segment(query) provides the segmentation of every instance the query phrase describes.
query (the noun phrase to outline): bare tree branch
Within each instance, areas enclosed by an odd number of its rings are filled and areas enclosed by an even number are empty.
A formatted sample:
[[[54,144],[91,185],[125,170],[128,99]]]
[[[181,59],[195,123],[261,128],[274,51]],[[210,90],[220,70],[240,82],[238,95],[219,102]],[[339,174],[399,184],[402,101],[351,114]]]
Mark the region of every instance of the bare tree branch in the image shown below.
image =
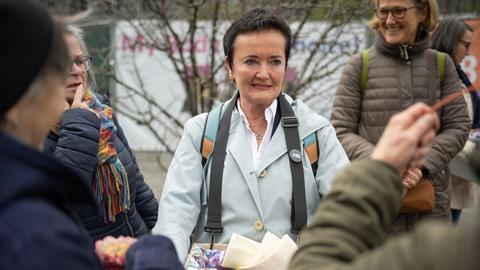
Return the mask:
[[[291,64],[296,73],[293,81],[288,82],[287,92],[294,97],[301,97],[305,99],[315,98],[329,92],[332,88],[331,77],[342,68],[347,55],[356,52],[359,48],[348,47],[353,51],[327,50],[326,46],[341,46],[334,42],[344,39],[349,30],[347,24],[360,19],[363,10],[367,9],[370,0],[246,0],[229,1],[215,0],[144,0],[140,1],[108,0],[87,0],[93,8],[108,10],[109,16],[122,22],[123,29],[129,33],[135,33],[136,37],[128,41],[132,53],[131,72],[126,79],[113,74],[108,74],[121,91],[123,100],[117,100],[119,113],[145,126],[160,144],[166,147],[170,137],[180,137],[184,119],[180,119],[177,111],[169,110],[168,106],[156,100],[149,88],[152,79],[145,76],[145,66],[139,66],[137,58],[141,58],[140,52],[146,48],[151,54],[152,64],[159,59],[163,59],[161,65],[170,67],[180,82],[177,90],[185,94],[184,110],[192,116],[210,110],[215,103],[234,88],[223,73],[223,55],[218,47],[221,43],[219,36],[228,22],[254,7],[265,7],[278,13],[295,25],[292,36],[293,49],[297,42],[309,42],[302,51],[292,50]],[[134,80],[127,83],[124,79]],[[316,23],[322,27],[313,27]],[[202,51],[198,52],[200,46]]]

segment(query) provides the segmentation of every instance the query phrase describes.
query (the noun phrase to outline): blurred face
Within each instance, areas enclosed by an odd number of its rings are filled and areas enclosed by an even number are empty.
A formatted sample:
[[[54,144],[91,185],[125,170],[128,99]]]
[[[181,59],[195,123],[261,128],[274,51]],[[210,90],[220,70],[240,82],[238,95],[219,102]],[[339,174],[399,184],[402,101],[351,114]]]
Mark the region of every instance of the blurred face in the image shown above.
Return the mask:
[[[70,102],[72,101],[77,88],[81,83],[86,89],[86,73],[85,68],[81,65],[73,64],[72,69],[66,83],[66,100]],[[75,61],[83,57],[83,53],[79,43],[75,37],[69,33],[64,36],[67,45],[69,49],[71,60]]]
[[[285,53],[286,39],[278,30],[266,30],[258,32],[252,32],[239,35],[236,37],[233,46],[233,55],[232,68],[225,62],[230,74],[230,78],[234,79],[237,87],[240,93],[240,100],[243,110],[247,109],[251,106],[258,106],[266,108],[271,105],[273,101],[279,94],[284,79],[286,67],[286,58]]]
[[[413,0],[379,0],[379,4],[375,14],[379,20],[379,28],[380,32],[388,43],[393,45],[410,44],[414,43],[419,24],[426,20],[426,14],[422,8],[415,7]]]
[[[470,31],[466,31],[457,43],[457,44],[454,51],[453,60],[456,65],[460,64],[468,53],[470,45],[472,41],[473,33]]]
[[[34,82],[30,91],[35,91],[25,94],[7,113],[7,117],[18,124],[6,131],[12,134],[24,143],[37,149],[41,150],[45,137],[51,129],[59,120],[64,110],[65,96],[65,81],[62,75],[49,75],[44,79]]]
[[[45,137],[51,129],[59,120],[64,111],[65,95],[64,89],[65,89],[65,79],[58,76],[51,75],[44,85],[46,93],[48,91],[50,95],[39,94],[33,104],[31,105],[32,109],[31,115],[39,115],[38,119],[33,119],[37,117],[30,117],[32,120],[32,131],[36,131],[36,137],[38,140],[38,144],[41,148]]]

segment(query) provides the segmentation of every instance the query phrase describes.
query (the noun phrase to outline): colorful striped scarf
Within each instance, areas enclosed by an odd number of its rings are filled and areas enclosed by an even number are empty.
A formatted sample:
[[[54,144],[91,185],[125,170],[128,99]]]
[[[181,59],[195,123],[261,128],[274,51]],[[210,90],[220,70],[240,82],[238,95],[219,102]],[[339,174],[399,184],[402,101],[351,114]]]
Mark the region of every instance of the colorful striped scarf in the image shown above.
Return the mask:
[[[100,130],[100,135],[97,154],[97,164],[95,170],[95,174],[93,178],[93,192],[96,199],[100,215],[105,223],[114,222],[117,214],[124,212],[129,209],[130,203],[130,194],[128,182],[128,177],[125,168],[118,157],[117,152],[113,144],[113,136],[117,131],[113,120],[111,107],[101,103],[99,99],[89,90],[87,90],[82,101],[88,105],[91,110],[97,114],[101,121]],[[52,130],[58,136],[60,127],[57,123]]]
[[[90,109],[97,113],[101,121],[100,130],[100,136],[98,145],[97,158],[98,161],[93,183],[93,191],[96,198],[100,213],[105,223],[114,222],[117,214],[124,212],[129,209],[130,203],[130,194],[128,182],[128,177],[125,168],[118,157],[117,152],[113,144],[113,136],[117,130],[113,120],[111,107],[102,103],[91,91],[87,90],[83,99]]]

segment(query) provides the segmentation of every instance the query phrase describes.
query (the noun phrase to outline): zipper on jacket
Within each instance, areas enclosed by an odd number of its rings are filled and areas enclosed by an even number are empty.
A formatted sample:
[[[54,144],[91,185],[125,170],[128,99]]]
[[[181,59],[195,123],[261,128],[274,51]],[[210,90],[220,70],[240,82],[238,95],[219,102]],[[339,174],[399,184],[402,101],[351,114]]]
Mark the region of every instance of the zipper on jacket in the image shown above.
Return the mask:
[[[125,210],[124,214],[125,218],[125,222],[126,222],[128,229],[129,227],[130,235],[131,237],[135,237],[133,230],[130,223],[129,224],[127,212]]]
[[[408,51],[411,47],[410,45],[404,44],[406,45],[401,45],[399,46],[401,58],[405,60],[408,65],[409,63],[410,65],[411,61]]]

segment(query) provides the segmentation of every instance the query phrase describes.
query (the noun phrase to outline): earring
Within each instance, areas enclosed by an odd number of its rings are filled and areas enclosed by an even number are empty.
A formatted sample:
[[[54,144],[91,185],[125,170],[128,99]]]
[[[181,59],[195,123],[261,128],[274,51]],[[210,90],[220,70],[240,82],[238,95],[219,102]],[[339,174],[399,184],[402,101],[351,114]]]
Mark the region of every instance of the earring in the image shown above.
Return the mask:
[[[229,72],[229,78],[230,80],[234,80],[234,76],[233,72]]]

